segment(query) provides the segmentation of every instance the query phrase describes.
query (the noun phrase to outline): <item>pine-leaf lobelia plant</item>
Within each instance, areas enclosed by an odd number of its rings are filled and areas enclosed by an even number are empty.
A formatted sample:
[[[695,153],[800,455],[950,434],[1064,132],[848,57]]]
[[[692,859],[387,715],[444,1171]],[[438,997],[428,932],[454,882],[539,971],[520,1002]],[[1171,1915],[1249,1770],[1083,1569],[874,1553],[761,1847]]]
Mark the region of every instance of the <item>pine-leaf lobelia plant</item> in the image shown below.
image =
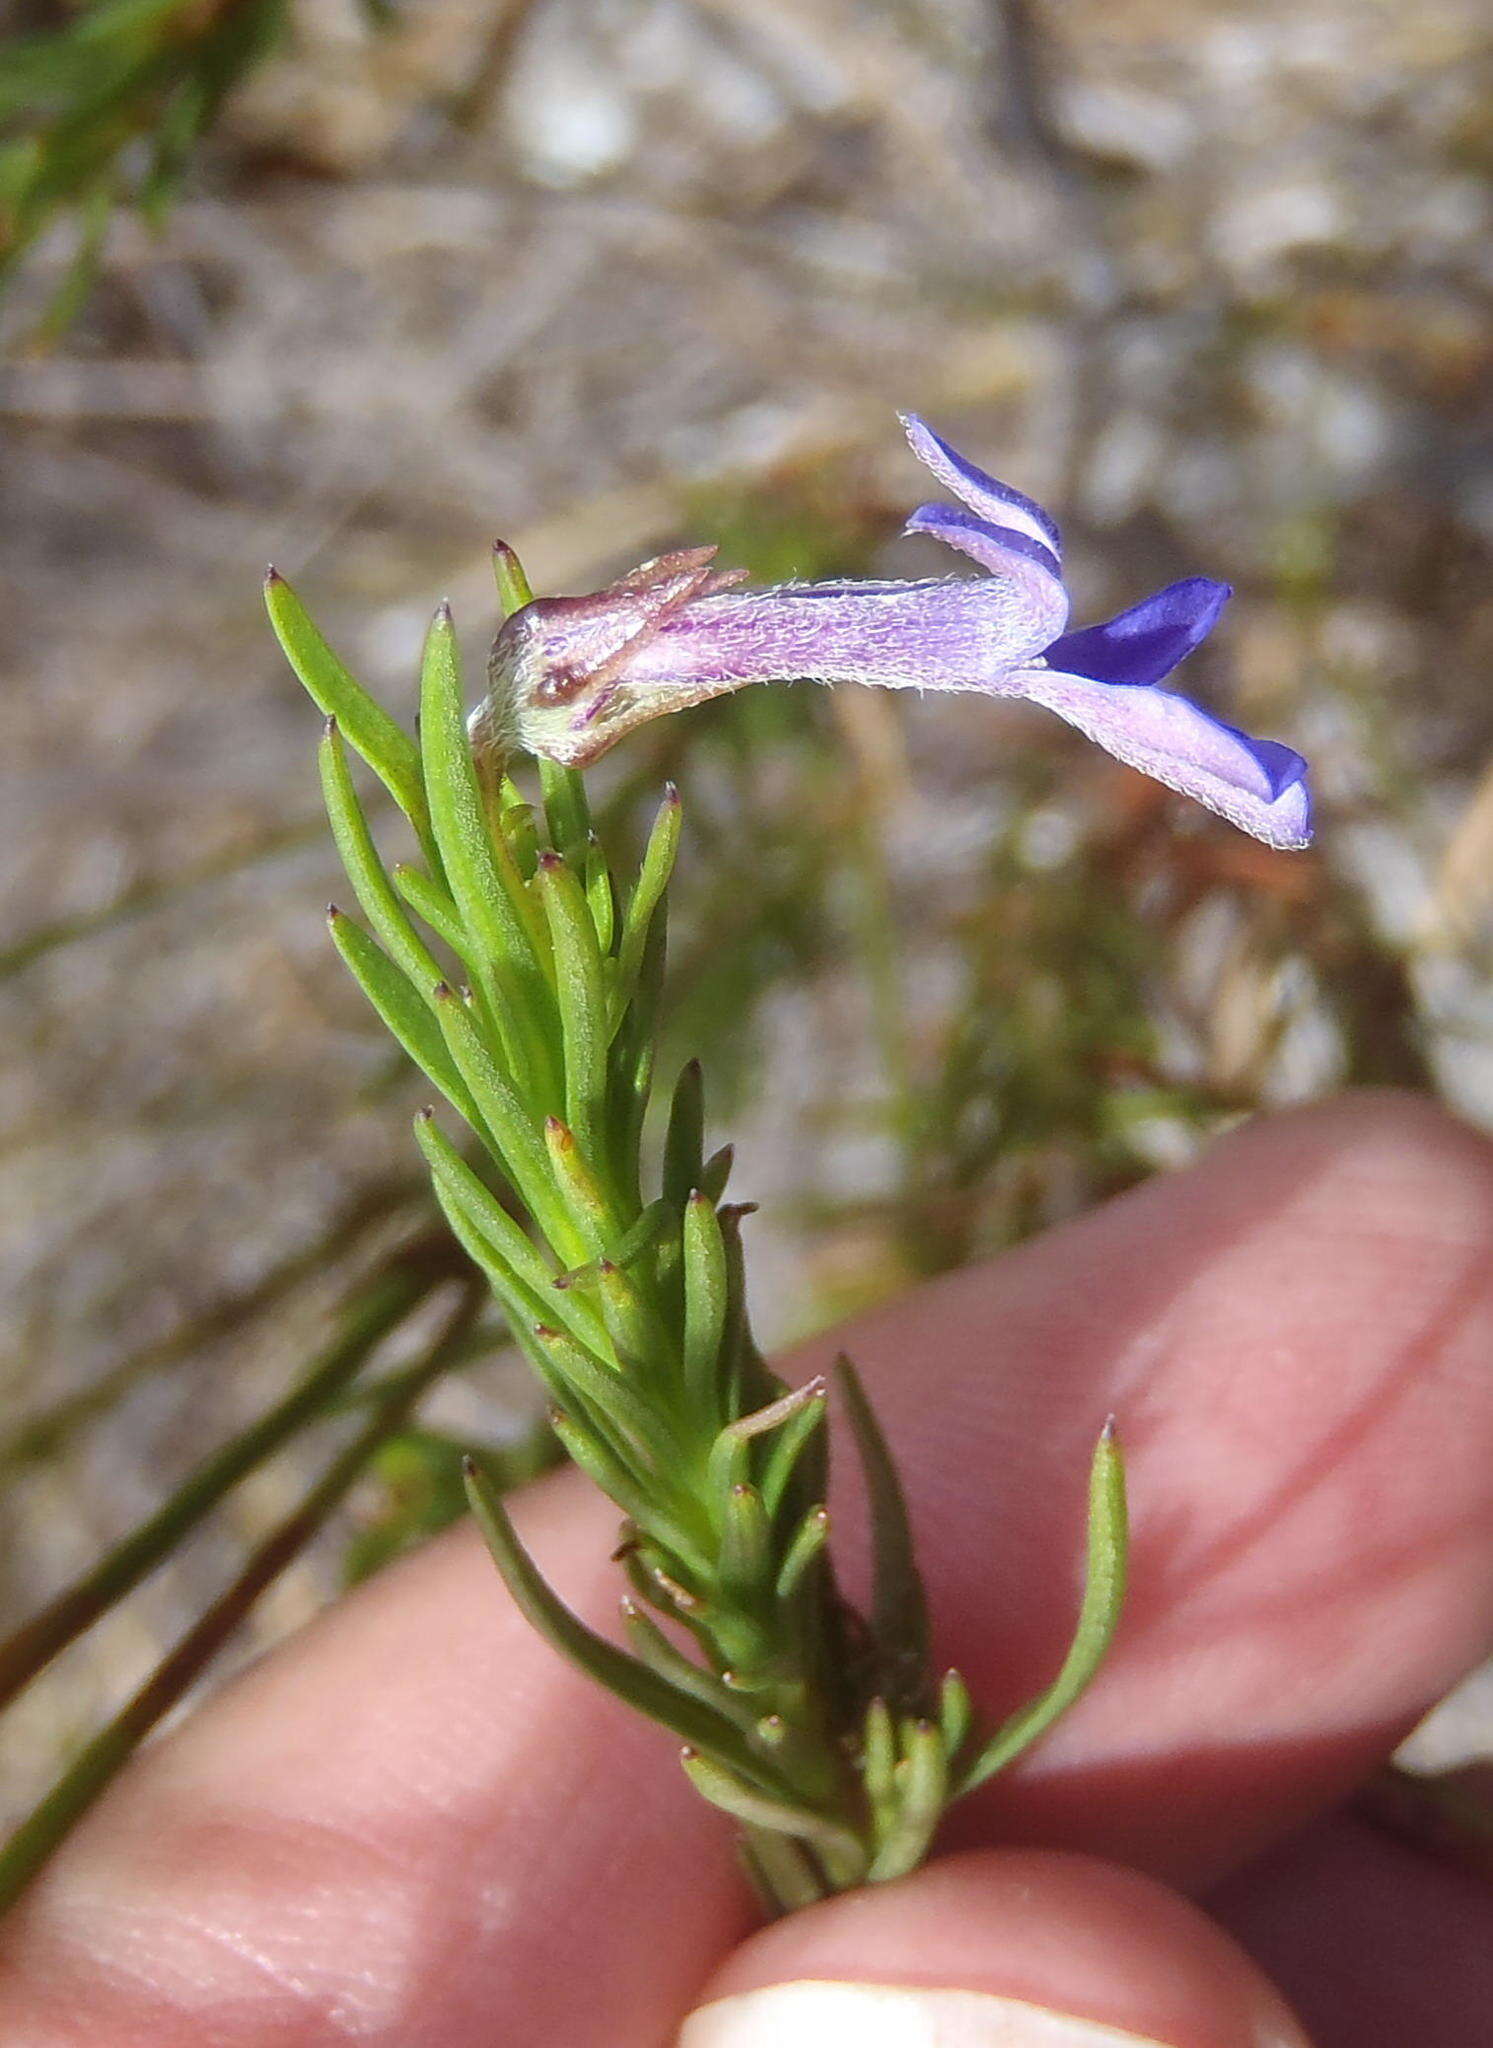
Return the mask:
[[[749,1207],[725,1201],[731,1148],[704,1155],[702,1075],[692,1063],[675,1082],[657,1159],[645,1139],[665,953],[666,893],[680,838],[681,802],[668,790],[637,873],[623,889],[593,831],[581,769],[645,718],[760,680],[785,677],[1022,695],[1050,706],[1106,747],[1277,846],[1304,844],[1309,826],[1304,764],[1284,746],[1251,740],[1156,684],[1213,625],[1227,588],[1190,578],[1106,625],[1067,635],[1057,530],[1039,507],[972,467],[914,419],[913,449],[969,509],[924,506],[908,524],[966,550],[990,573],[981,578],[737,588],[702,549],[661,557],[595,595],[534,601],[510,550],[495,552],[505,620],[494,647],[488,696],[468,721],[450,611],[437,611],[423,653],[418,744],[347,674],[286,583],[271,572],[267,604],[286,656],[328,720],[319,760],[331,827],[365,923],[332,909],[333,941],[377,1013],[471,1134],[459,1143],[424,1109],[415,1130],[450,1228],[488,1279],[514,1337],[547,1388],[563,1446],[622,1511],[623,1649],[561,1605],[518,1542],[497,1491],[469,1465],[471,1503],[512,1597],[557,1650],[682,1740],[684,1768],[702,1795],[737,1818],[745,1864],[772,1910],[908,1872],[923,1859],[947,1805],[1011,1762],[1080,1696],[1115,1629],[1124,1586],[1126,1520],[1121,1455],[1112,1426],[1101,1433],[1091,1469],[1085,1591],[1069,1655],[1046,1692],[991,1728],[956,1673],[938,1670],[908,1516],[892,1455],[850,1362],[838,1370],[873,1522],[871,1611],[856,1612],[838,1587],[828,1544],[826,1384],[786,1385],[754,1347],[744,1300],[741,1222]],[[349,747],[376,773],[409,823],[421,858],[386,868],[349,771]],[[528,802],[509,771],[520,749],[536,756],[542,806]]]

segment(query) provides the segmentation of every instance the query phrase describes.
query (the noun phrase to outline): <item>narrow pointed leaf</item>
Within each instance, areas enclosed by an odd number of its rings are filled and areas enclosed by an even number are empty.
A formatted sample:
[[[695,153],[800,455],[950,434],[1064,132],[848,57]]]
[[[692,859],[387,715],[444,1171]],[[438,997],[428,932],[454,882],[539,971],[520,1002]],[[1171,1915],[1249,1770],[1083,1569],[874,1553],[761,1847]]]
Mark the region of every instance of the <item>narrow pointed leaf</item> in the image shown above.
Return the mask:
[[[866,1795],[879,1822],[885,1823],[891,1817],[895,1787],[894,1771],[898,1760],[894,1722],[886,1701],[874,1697],[865,1711],[860,1768]]]
[[[335,720],[329,718],[318,755],[325,805],[342,862],[360,904],[387,952],[426,1001],[442,976],[441,968],[415,931],[395,891],[374,842],[352,780],[340,731]]]
[[[734,1148],[730,1143],[723,1145],[706,1160],[698,1178],[698,1191],[704,1194],[713,1202],[718,1204],[725,1192],[734,1160]]]
[[[597,1266],[596,1290],[603,1317],[623,1364],[646,1370],[655,1378],[669,1367],[676,1355],[675,1339],[663,1326],[633,1278],[614,1262],[606,1259]]]
[[[597,1682],[672,1731],[682,1741],[716,1757],[750,1784],[761,1788],[769,1799],[783,1794],[773,1772],[753,1756],[741,1731],[721,1713],[685,1693],[587,1627],[550,1590],[515,1534],[499,1494],[469,1460],[465,1470],[468,1497],[491,1554],[512,1596],[533,1627],[559,1652]]]
[[[972,1732],[974,1722],[973,1704],[967,1686],[959,1672],[952,1670],[946,1673],[940,1692],[939,1707],[939,1722],[946,1754],[952,1765]]]
[[[622,1601],[623,1624],[632,1649],[639,1659],[678,1688],[731,1719],[745,1733],[753,1724],[756,1716],[750,1703],[733,1695],[714,1674],[691,1661],[630,1596]]]
[[[1086,1582],[1078,1625],[1066,1661],[1053,1684],[999,1728],[960,1779],[960,1792],[972,1789],[1003,1768],[1047,1731],[1082,1694],[1098,1669],[1112,1639],[1122,1607],[1126,1578],[1127,1518],[1123,1458],[1111,1425],[1106,1426],[1096,1449],[1090,1476]]]
[[[480,1131],[483,1123],[472,1094],[460,1073],[429,1003],[378,945],[354,920],[334,909],[328,913],[329,931],[343,960],[389,1031],[412,1059],[464,1118]]]
[[[663,1186],[665,1197],[682,1208],[700,1188],[703,1169],[704,1106],[701,1062],[691,1059],[681,1070],[671,1102],[664,1147]]]
[[[533,601],[533,592],[519,557],[511,545],[497,539],[493,544],[492,554],[494,575],[500,607],[505,619]]]
[[[594,1169],[604,1172],[610,1029],[601,951],[589,905],[577,875],[560,855],[551,852],[540,857],[536,884],[548,923],[553,953],[556,991],[563,1043],[565,1117]]]
[[[898,1810],[867,1872],[867,1882],[886,1882],[908,1874],[923,1861],[946,1804],[948,1793],[947,1761],[940,1729],[931,1723],[919,1721],[908,1732],[903,1758],[894,1775]]]
[[[404,899],[444,942],[465,959],[470,942],[448,891],[421,869],[405,863],[397,863],[392,871],[393,882]]]
[[[680,1761],[695,1787],[708,1801],[753,1826],[793,1836],[811,1844],[842,1884],[850,1884],[865,1867],[865,1856],[854,1834],[845,1826],[786,1800],[765,1797],[749,1784],[738,1783],[732,1772],[710,1758],[687,1750]]]
[[[428,831],[428,814],[416,743],[355,679],[329,647],[290,585],[273,570],[266,579],[265,599],[270,621],[288,661],[315,704],[326,716],[335,717],[347,740],[378,775],[419,833]]]
[[[776,1581],[775,1596],[781,1602],[790,1601],[802,1586],[808,1574],[825,1549],[829,1536],[830,1522],[827,1509],[821,1505],[809,1510],[790,1543]]]
[[[741,1851],[749,1880],[768,1916],[799,1910],[826,1897],[827,1885],[804,1847],[793,1838],[743,1823]]]
[[[824,1415],[826,1383],[820,1375],[801,1387],[784,1393],[769,1404],[721,1428],[712,1447],[707,1466],[707,1490],[711,1495],[749,1476],[749,1456],[753,1440],[779,1431],[785,1436],[791,1428],[813,1427]],[[775,1443],[768,1465],[778,1451]],[[764,1504],[767,1498],[764,1484]]]
[[[860,1380],[849,1360],[842,1355],[836,1364],[865,1477],[873,1545],[873,1593],[872,1626],[880,1656],[889,1705],[921,1711],[927,1702],[930,1688],[928,1611],[903,1492],[889,1449]]]
[[[751,1485],[741,1481],[731,1488],[725,1499],[720,1553],[717,1570],[723,1599],[748,1608],[760,1597],[771,1570],[771,1529],[758,1493]]]
[[[606,957],[611,952],[616,922],[616,898],[610,869],[600,846],[593,837],[586,847],[582,870],[583,884],[601,954]]]
[[[544,1140],[555,1184],[584,1243],[597,1258],[611,1254],[618,1231],[613,1206],[571,1129],[557,1117],[546,1119]]]
[[[476,953],[472,965],[506,1049],[509,1067],[516,1075],[546,1077],[552,1090],[559,1085],[545,1027],[554,1013],[536,949],[536,928],[540,923],[504,842],[491,834],[465,728],[460,670],[454,630],[448,609],[439,609],[427,637],[421,677],[421,743],[432,826],[453,900]]]
[[[545,813],[554,849],[568,858],[573,857],[588,843],[592,832],[592,822],[583,779],[580,773],[540,755],[537,761]]]
[[[573,1262],[581,1250],[580,1241],[556,1195],[542,1141],[507,1077],[502,1073],[461,998],[447,984],[437,984],[435,1014],[449,1050],[478,1110],[478,1128],[491,1134],[502,1168],[560,1256]]]
[[[828,1403],[827,1386],[821,1377],[797,1390],[797,1401],[792,1413],[782,1425],[768,1454],[761,1482],[764,1504],[770,1516],[775,1517],[787,1496],[791,1481],[802,1471],[803,1454],[825,1425]],[[813,1489],[822,1492],[826,1475],[822,1459],[816,1462]],[[795,1396],[785,1397],[784,1405]]]
[[[558,1408],[550,1416],[552,1428],[575,1464],[614,1502],[631,1523],[670,1549],[689,1571],[708,1572],[709,1559],[684,1525],[660,1504],[655,1488],[585,1424]]]
[[[681,807],[677,791],[670,784],[655,821],[636,883],[625,911],[618,952],[620,966],[618,1003],[624,1008],[638,984],[652,927],[674,866],[681,829]]]
[[[425,1112],[415,1119],[416,1136],[438,1190],[469,1218],[492,1252],[523,1285],[536,1305],[536,1319],[562,1322],[580,1343],[595,1354],[607,1345],[605,1330],[597,1311],[574,1291],[556,1290],[553,1268],[496,1196],[460,1154],[437,1123]]]
[[[682,1237],[684,1290],[683,1371],[689,1411],[711,1423],[718,1421],[721,1390],[721,1356],[729,1306],[729,1279],[724,1242],[714,1204],[697,1193],[685,1203]]]

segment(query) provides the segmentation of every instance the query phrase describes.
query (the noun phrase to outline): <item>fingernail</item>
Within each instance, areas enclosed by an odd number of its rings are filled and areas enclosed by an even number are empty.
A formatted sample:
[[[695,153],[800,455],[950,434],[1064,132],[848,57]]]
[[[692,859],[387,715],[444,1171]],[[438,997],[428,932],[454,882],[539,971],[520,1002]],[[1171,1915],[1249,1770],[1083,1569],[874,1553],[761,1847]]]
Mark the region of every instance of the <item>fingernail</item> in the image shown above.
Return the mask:
[[[781,1984],[720,2000],[698,2010],[685,2023],[676,2048],[827,2048],[827,2044],[853,2043],[855,2048],[1176,2048],[1174,2044],[997,1995],[961,1990],[806,1981]]]

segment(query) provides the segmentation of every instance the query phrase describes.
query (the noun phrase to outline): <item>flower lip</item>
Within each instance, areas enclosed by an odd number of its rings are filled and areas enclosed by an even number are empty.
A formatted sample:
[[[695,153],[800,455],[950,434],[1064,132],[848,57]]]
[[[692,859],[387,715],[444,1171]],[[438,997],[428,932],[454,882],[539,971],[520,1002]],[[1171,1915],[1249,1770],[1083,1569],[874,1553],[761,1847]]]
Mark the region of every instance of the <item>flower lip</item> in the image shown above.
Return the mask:
[[[904,523],[904,534],[925,534],[969,553],[977,559],[987,560],[980,543],[1020,556],[1037,564],[1056,580],[1061,576],[1061,562],[1048,544],[1023,530],[1003,525],[965,509],[932,503],[918,507]]]
[[[1060,528],[1042,506],[1013,487],[994,478],[961,455],[913,412],[898,415],[914,454],[931,473],[981,518],[1026,532],[1030,538],[1044,542],[1060,562],[1062,551]]]

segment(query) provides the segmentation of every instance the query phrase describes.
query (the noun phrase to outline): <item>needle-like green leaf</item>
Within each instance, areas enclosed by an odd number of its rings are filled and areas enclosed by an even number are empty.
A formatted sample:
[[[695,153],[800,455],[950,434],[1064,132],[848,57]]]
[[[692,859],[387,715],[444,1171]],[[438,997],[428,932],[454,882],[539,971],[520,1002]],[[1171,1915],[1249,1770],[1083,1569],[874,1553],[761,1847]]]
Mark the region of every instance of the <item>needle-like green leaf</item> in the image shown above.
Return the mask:
[[[441,939],[465,960],[470,943],[450,894],[421,869],[405,863],[396,863],[392,871],[393,882],[404,899]]]
[[[641,975],[650,933],[676,860],[681,828],[681,806],[677,790],[669,784],[648,841],[639,875],[626,907],[618,949],[619,967],[614,1027],[619,1023]]]
[[[784,1797],[786,1791],[771,1768],[752,1754],[740,1729],[727,1716],[689,1695],[588,1628],[550,1590],[516,1536],[499,1495],[470,1460],[464,1471],[469,1500],[492,1556],[515,1601],[536,1630],[560,1652],[598,1682],[675,1733],[684,1742],[706,1752],[771,1799]]]
[[[341,957],[387,1028],[415,1063],[477,1132],[485,1127],[472,1093],[460,1074],[432,1008],[410,980],[356,922],[332,906],[328,910],[328,928]]]
[[[421,675],[421,746],[432,827],[454,903],[474,947],[473,970],[505,1048],[508,1067],[529,1093],[555,1106],[559,1080],[553,1053],[553,1002],[541,967],[540,935],[544,924],[502,838],[490,829],[466,732],[458,651],[449,607],[438,608],[427,636]]]
[[[664,1146],[663,1187],[665,1197],[681,1209],[700,1187],[703,1173],[704,1100],[702,1071],[699,1060],[691,1059],[681,1070],[672,1096]]]
[[[429,818],[416,743],[354,678],[327,644],[291,586],[272,569],[265,580],[265,600],[270,620],[285,655],[313,701],[326,716],[334,717],[345,737],[379,777],[422,837],[428,836]]]
[[[1068,1655],[1053,1685],[999,1727],[957,1782],[959,1793],[972,1789],[1007,1765],[1046,1732],[1079,1697],[1097,1672],[1113,1636],[1123,1603],[1126,1577],[1127,1519],[1123,1458],[1111,1421],[1102,1432],[1094,1456],[1090,1477],[1086,1580],[1079,1620]]]
[[[459,994],[442,982],[435,990],[435,1013],[454,1062],[478,1109],[477,1129],[489,1132],[502,1168],[558,1253],[573,1262],[586,1254],[555,1193],[542,1140],[507,1077],[503,1073]]]
[[[865,1872],[866,1856],[854,1833],[836,1821],[785,1800],[766,1797],[711,1758],[687,1749],[680,1761],[694,1786],[707,1800],[745,1822],[809,1842],[841,1886],[853,1883]]]
[[[729,1304],[729,1280],[725,1247],[715,1206],[707,1197],[696,1193],[685,1202],[682,1238],[684,1286],[683,1371],[687,1408],[710,1428],[718,1425],[721,1390],[721,1353]]]
[[[533,591],[516,551],[508,543],[495,539],[492,550],[494,576],[501,610],[505,619],[533,601]]]
[[[583,778],[578,772],[540,756],[537,763],[544,809],[554,849],[568,859],[578,858],[592,836],[592,821]]]
[[[592,1168],[606,1177],[605,1112],[608,1088],[608,1048],[610,1036],[605,982],[596,928],[584,891],[572,867],[555,852],[540,854],[535,885],[546,916],[553,950],[555,981],[564,1050],[565,1117]]]
[[[341,734],[335,718],[329,718],[317,756],[327,813],[342,862],[360,904],[389,955],[426,1000],[442,976],[441,968],[415,931],[395,891],[374,842],[348,766]]]
[[[907,1731],[903,1757],[893,1774],[897,1811],[867,1872],[867,1882],[887,1882],[907,1874],[923,1860],[947,1800],[947,1760],[940,1728],[927,1721],[916,1721]]]
[[[464,1159],[427,1111],[415,1119],[415,1133],[436,1185],[469,1218],[495,1258],[501,1261],[526,1288],[536,1304],[539,1319],[559,1321],[594,1355],[599,1355],[608,1343],[600,1316],[576,1289],[557,1290],[553,1268],[498,1198]]]
[[[860,1379],[849,1360],[842,1355],[836,1365],[865,1477],[873,1546],[873,1594],[872,1627],[880,1658],[883,1690],[892,1709],[922,1712],[930,1704],[929,1627],[926,1596],[918,1567],[905,1499],[890,1451]]]

